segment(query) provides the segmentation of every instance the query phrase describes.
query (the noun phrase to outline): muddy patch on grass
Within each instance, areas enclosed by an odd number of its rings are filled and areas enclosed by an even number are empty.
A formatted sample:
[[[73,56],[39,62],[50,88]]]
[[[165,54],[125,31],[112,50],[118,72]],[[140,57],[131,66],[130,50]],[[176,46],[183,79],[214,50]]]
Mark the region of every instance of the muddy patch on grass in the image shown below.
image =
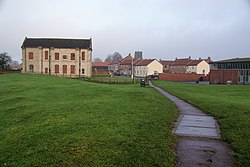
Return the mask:
[[[233,154],[229,147],[225,142],[218,140],[213,140],[206,138],[184,137],[183,137],[178,140],[177,145],[177,166],[180,167],[201,167],[199,166],[208,167],[228,167],[233,166],[234,162],[233,158]]]

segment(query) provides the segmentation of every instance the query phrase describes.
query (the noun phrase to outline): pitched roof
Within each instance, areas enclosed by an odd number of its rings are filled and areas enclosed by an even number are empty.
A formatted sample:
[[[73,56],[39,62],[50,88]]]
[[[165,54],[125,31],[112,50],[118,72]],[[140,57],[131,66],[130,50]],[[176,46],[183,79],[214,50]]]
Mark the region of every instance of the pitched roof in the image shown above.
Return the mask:
[[[92,49],[92,39],[71,39],[53,38],[28,38],[26,37],[21,47],[37,47],[41,46],[45,48],[51,48],[49,47],[60,48],[77,48],[88,49]]]
[[[173,61],[172,66],[184,66],[191,62],[192,60],[188,58],[186,59],[177,59]]]
[[[109,63],[107,62],[92,62],[92,67],[108,67]]]
[[[136,59],[133,61],[133,65],[136,65],[142,61],[142,59]]]
[[[129,55],[124,58],[120,61],[120,65],[130,65],[132,62],[133,57],[129,54]]]
[[[164,60],[160,60],[160,63],[163,65],[173,65],[171,64],[175,61]]]
[[[205,60],[193,60],[186,65],[188,66],[195,66],[199,64],[201,62]]]
[[[157,59],[144,59],[142,60],[135,65],[137,66],[146,66],[155,60]]]
[[[116,65],[120,63],[118,62],[109,62],[108,66],[109,65]]]

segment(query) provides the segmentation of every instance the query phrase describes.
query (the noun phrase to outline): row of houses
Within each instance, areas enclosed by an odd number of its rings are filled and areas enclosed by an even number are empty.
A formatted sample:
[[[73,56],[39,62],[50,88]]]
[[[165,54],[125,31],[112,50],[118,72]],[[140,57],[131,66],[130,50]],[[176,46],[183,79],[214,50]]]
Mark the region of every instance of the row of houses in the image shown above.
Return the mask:
[[[125,58],[118,62],[113,62],[109,63],[103,62],[93,62],[92,65],[92,69],[94,74],[96,74],[98,70],[100,75],[101,74],[100,71],[105,71],[109,73],[112,73],[116,75],[131,76],[133,75],[139,77],[143,77],[154,74],[155,73],[162,73],[163,69],[163,66],[158,60],[154,59],[142,59],[142,57],[139,58],[135,56],[134,58],[133,58],[130,53],[129,55],[125,57]]]
[[[105,63],[96,62],[92,63],[93,71],[99,70],[103,70],[105,65],[107,72],[111,72],[118,75],[123,75],[128,76],[135,75],[133,76],[143,77],[154,74],[155,73],[185,73],[202,74],[206,75],[210,72],[209,62],[211,62],[211,58],[206,59],[192,60],[191,57],[183,59],[177,59],[177,58],[173,61],[159,60],[159,61],[155,59],[139,59],[135,57],[133,58],[130,53],[128,56],[127,56],[119,62],[113,62],[109,64]]]
[[[90,77],[94,71],[100,70],[100,65],[92,64],[92,39],[66,39],[44,38],[28,38],[26,37],[22,44],[22,73],[34,73],[52,75],[71,77]],[[130,54],[119,62],[114,62],[101,67],[105,71],[111,72],[123,75],[143,77],[157,73],[182,74],[198,74],[207,75],[207,77],[211,83],[226,83],[229,81],[235,84],[250,84],[250,58],[238,58],[220,61],[212,62],[210,56],[206,59],[193,60],[191,57],[182,59],[168,60],[142,59],[142,52],[137,52],[133,58]]]
[[[207,75],[209,73],[210,69],[209,63],[212,62],[211,58],[209,57],[206,59],[201,59],[201,58],[198,60],[191,59],[191,57],[187,57],[189,58],[185,58],[179,59],[177,58],[173,61],[160,60],[160,62],[163,66],[163,72],[166,73],[182,73],[180,74],[186,73],[203,74]]]

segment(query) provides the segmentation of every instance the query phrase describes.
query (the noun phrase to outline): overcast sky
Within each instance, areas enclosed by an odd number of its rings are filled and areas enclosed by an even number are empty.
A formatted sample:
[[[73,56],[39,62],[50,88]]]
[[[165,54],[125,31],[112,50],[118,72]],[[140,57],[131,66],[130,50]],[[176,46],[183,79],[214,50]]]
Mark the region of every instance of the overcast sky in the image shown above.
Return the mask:
[[[239,57],[250,57],[250,0],[39,0],[0,0],[0,52],[7,52],[15,60],[21,61],[21,45],[25,37],[49,37],[72,38],[93,38],[93,58],[98,57],[104,59],[110,54],[119,51],[123,57],[137,50],[143,51],[143,58],[153,58],[170,60],[177,57],[182,58],[190,56],[195,59],[211,56],[213,60],[218,60]]]

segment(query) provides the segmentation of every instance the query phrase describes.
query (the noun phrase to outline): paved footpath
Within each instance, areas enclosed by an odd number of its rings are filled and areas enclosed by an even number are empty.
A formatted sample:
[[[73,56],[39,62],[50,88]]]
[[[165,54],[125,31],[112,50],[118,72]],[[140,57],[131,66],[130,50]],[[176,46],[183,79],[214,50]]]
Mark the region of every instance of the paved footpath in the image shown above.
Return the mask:
[[[219,127],[216,121],[213,117],[207,115],[200,110],[180,99],[168,93],[160,88],[155,86],[149,81],[149,85],[157,90],[164,95],[174,103],[178,108],[180,112],[180,115],[173,131],[177,135],[181,136],[176,145],[177,163],[177,167],[198,167],[202,166],[207,167],[207,166],[220,167],[228,167],[233,166],[233,159],[232,152],[228,145],[224,142],[220,140],[220,134]]]

